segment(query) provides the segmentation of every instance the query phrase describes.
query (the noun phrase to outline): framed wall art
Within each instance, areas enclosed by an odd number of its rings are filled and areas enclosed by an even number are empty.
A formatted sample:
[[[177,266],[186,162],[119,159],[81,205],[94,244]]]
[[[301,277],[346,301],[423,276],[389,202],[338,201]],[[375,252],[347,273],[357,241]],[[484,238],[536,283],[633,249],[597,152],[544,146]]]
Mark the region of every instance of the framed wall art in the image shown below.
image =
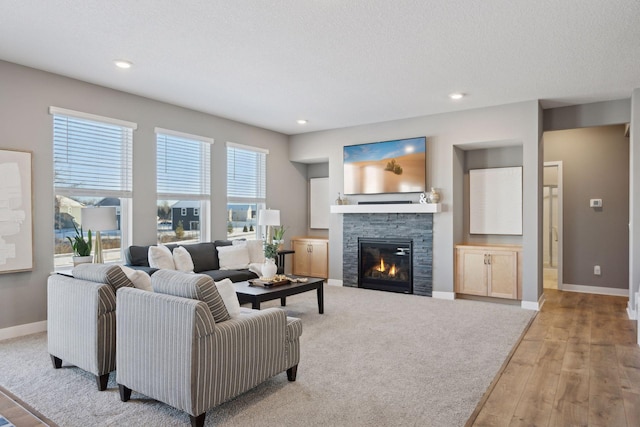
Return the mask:
[[[33,270],[33,224],[32,201],[32,152],[0,149],[0,273],[8,273]]]

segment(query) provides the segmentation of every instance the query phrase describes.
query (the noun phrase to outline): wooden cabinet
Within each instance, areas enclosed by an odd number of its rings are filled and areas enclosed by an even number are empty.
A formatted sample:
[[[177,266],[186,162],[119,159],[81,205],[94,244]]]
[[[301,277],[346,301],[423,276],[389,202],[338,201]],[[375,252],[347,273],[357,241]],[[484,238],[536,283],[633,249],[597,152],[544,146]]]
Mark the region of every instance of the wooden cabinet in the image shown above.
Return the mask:
[[[328,278],[328,240],[323,238],[301,237],[295,237],[291,239],[292,244],[292,248],[295,252],[293,255],[293,267],[292,271],[294,275],[309,276],[311,277]]]
[[[466,244],[455,246],[455,291],[458,293],[512,299],[521,299],[522,274],[521,270],[522,258],[522,251],[520,246],[510,245],[473,245]]]

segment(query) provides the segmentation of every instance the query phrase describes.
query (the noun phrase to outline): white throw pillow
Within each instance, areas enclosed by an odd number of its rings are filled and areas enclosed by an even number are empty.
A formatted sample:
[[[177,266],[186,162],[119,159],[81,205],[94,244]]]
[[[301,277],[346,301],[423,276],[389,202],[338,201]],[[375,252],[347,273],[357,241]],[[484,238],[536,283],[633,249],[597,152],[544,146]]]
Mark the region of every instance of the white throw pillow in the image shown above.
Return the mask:
[[[259,277],[262,276],[262,266],[264,265],[264,261],[263,263],[250,263],[249,268],[249,270],[259,276]]]
[[[163,245],[157,246],[149,246],[148,257],[150,267],[154,268],[163,269],[175,270],[175,265],[173,259],[172,253],[167,247]]]
[[[234,285],[230,279],[224,279],[215,283],[215,284],[220,295],[229,314],[232,318],[237,317],[240,313],[240,306],[238,298],[235,289]]]
[[[247,242],[247,246],[249,251],[250,263],[258,263],[262,264],[265,261],[263,240],[252,240]]]
[[[241,269],[248,269],[250,262],[248,248],[245,245],[217,246],[220,270]]]
[[[263,240],[233,240],[232,243],[235,246],[246,246],[249,252],[250,263],[264,263],[265,259],[264,254],[264,245]]]
[[[189,273],[194,271],[194,264],[191,257],[190,253],[184,247],[180,246],[173,249],[173,260],[176,270]]]
[[[154,292],[151,284],[151,277],[145,272],[140,270],[136,270],[126,266],[120,266],[125,274],[133,284],[135,288],[147,291]]]

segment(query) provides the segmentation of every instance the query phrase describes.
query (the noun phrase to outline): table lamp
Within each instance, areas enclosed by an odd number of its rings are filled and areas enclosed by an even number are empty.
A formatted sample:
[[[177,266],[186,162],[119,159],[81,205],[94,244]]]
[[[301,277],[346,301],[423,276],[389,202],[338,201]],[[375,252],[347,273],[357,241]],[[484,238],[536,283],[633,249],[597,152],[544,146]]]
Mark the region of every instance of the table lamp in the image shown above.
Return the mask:
[[[116,207],[111,206],[109,207],[92,207],[82,208],[81,213],[82,217],[82,225],[84,229],[95,231],[94,262],[97,263],[103,263],[102,245],[100,231],[114,230],[117,229],[116,212]]]
[[[271,226],[280,226],[280,210],[264,209],[259,210],[258,222],[258,226],[267,226],[267,241],[272,244],[272,239]]]

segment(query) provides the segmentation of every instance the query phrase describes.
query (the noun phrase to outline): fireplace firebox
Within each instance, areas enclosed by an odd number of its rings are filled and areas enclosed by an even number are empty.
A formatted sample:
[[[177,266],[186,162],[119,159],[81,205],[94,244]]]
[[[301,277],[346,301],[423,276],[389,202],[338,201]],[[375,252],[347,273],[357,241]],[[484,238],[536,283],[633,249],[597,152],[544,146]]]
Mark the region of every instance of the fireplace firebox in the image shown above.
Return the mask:
[[[413,294],[413,269],[412,265],[413,241],[409,239],[402,239],[358,238],[358,287],[371,289]]]

